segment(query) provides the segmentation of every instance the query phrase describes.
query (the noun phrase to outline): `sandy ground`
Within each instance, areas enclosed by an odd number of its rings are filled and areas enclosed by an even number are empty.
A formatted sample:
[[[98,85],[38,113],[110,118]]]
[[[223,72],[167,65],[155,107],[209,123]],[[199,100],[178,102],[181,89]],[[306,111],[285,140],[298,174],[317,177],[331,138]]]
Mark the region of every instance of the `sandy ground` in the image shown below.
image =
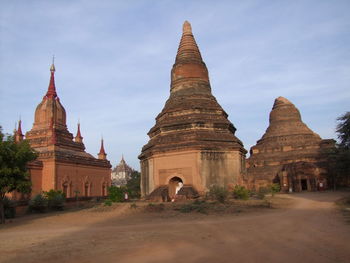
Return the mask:
[[[109,211],[98,211],[98,209],[89,209],[80,211],[28,216],[17,219],[13,222],[0,226],[0,262],[148,262],[285,262],[350,262],[350,228],[333,202],[347,194],[326,192],[324,193],[305,193],[281,196],[288,199],[284,208],[257,210],[253,212],[224,215],[204,215],[197,213],[186,214],[158,213],[143,213],[130,208],[130,204],[122,204]]]

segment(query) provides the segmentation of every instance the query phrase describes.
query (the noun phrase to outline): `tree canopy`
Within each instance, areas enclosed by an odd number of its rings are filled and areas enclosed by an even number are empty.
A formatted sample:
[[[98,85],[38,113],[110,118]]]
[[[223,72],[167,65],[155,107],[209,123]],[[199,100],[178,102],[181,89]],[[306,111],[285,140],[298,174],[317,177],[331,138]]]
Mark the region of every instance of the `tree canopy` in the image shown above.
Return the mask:
[[[340,141],[340,146],[346,148],[350,149],[350,112],[346,112],[346,113],[337,118],[338,123],[336,129],[337,134],[338,132],[338,137]]]
[[[15,191],[26,193],[30,192],[30,188],[31,184],[29,174],[27,170],[27,163],[33,160],[35,160],[37,155],[26,140],[16,143],[13,136],[5,136],[0,125],[0,223],[4,222],[3,200],[4,200],[6,194]]]

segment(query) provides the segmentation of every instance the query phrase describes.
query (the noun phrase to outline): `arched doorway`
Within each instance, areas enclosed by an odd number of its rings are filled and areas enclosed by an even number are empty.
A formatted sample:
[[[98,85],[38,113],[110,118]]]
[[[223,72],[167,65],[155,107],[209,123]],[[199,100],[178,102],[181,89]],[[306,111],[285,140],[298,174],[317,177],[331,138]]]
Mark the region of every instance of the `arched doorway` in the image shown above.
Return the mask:
[[[182,188],[183,184],[183,182],[181,178],[177,177],[174,177],[169,180],[168,191],[168,192],[170,199],[173,199],[178,191]]]

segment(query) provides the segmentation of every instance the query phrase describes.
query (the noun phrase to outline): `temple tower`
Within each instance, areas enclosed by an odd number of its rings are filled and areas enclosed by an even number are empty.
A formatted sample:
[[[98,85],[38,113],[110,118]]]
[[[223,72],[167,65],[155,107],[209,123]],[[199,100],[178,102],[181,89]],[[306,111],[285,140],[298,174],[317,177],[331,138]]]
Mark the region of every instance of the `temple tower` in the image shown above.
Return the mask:
[[[73,141],[73,135],[68,131],[66,123],[66,112],[60,101],[56,91],[55,80],[55,67],[53,63],[50,69],[51,75],[48,89],[42,100],[36,108],[33,127],[25,136],[31,146],[38,154],[37,162],[41,163],[36,170],[30,170],[32,182],[33,194],[52,189],[65,191],[67,197],[71,197],[78,191],[80,195],[91,196],[99,196],[107,194],[105,190],[111,183],[110,173],[111,169],[110,163],[106,158],[98,159],[86,152],[81,133],[79,123],[77,134]],[[20,136],[21,131],[19,126],[16,136]]]
[[[278,97],[275,101],[269,117],[269,125],[265,133],[255,146],[251,147],[250,152],[250,156],[247,161],[249,184],[251,188],[257,188],[266,186],[272,183],[280,183],[283,191],[289,191],[316,190],[319,182],[325,183],[324,175],[326,172],[323,165],[325,148],[334,147],[335,140],[322,140],[320,136],[312,131],[302,120],[299,110],[287,99],[283,97]]]
[[[143,148],[139,158],[141,162],[141,191],[143,196],[149,195],[158,188],[171,187],[175,181],[185,186],[192,187],[200,193],[206,192],[211,185],[226,186],[230,184],[239,184],[242,180],[242,175],[245,171],[245,150],[242,143],[235,135],[236,129],[228,119],[228,115],[218,103],[212,94],[207,67],[203,61],[199,50],[193,35],[190,23],[186,21],[183,26],[182,36],[174,64],[171,73],[170,95],[162,111],[156,118],[156,123],[148,133],[150,140]],[[169,188],[169,193],[174,192]]]

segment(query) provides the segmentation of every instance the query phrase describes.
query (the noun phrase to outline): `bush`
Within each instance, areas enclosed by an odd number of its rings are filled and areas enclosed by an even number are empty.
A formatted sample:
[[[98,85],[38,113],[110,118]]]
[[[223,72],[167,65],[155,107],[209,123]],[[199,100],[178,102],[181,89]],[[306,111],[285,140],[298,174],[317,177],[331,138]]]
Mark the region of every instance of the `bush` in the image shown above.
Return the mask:
[[[48,205],[48,200],[44,195],[40,194],[38,194],[31,199],[29,203],[29,208],[31,211],[43,213],[44,212],[46,212]]]
[[[270,192],[268,188],[266,187],[260,187],[258,191],[257,195],[259,199],[264,199],[267,193],[268,194]]]
[[[126,190],[124,187],[110,186],[108,189],[108,198],[113,202],[120,202],[124,201],[124,194]]]
[[[195,201],[191,203],[183,204],[178,210],[183,213],[188,213],[193,211],[201,213],[207,213],[207,208],[208,210],[209,206],[205,201],[199,200],[195,200]]]
[[[45,198],[47,198],[48,202],[48,206],[50,209],[57,210],[63,210],[66,199],[65,194],[60,190],[55,190],[51,189],[50,191],[46,192],[43,193]]]
[[[104,205],[107,206],[111,206],[112,205],[112,201],[109,199],[108,199],[104,201]]]
[[[218,185],[214,185],[210,187],[208,195],[210,199],[215,200],[221,203],[224,203],[227,199],[228,195],[228,191],[223,187],[217,186]]]
[[[10,199],[5,196],[3,200],[4,204],[4,210],[5,218],[9,219],[10,218],[15,218],[16,212],[16,202]]]
[[[273,194],[280,192],[281,189],[279,184],[273,183],[275,184],[272,184],[269,186],[271,194],[272,194],[273,197],[275,195]]]
[[[243,186],[236,185],[234,188],[233,193],[234,198],[237,199],[247,200],[249,197],[250,193],[248,189],[247,189]]]

